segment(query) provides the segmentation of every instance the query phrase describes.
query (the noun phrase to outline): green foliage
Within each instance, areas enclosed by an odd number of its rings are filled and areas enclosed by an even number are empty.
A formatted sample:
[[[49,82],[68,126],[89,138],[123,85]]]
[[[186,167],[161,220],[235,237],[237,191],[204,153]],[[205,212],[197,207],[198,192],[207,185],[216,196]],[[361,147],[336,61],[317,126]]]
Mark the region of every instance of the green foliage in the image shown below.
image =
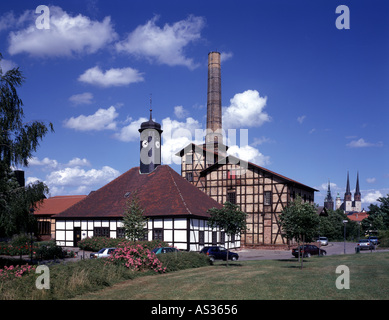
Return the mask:
[[[208,221],[208,225],[213,228],[219,227],[220,229],[224,230],[226,234],[230,235],[234,235],[246,230],[246,219],[247,215],[245,212],[241,211],[239,206],[235,204],[229,202],[225,202],[222,209],[212,208],[208,210],[210,217]]]
[[[197,268],[211,265],[209,257],[205,255],[194,252],[178,251],[180,252],[174,252],[163,254],[158,254],[157,257],[162,263],[163,267],[165,267],[167,272],[177,271],[187,269],[193,268]]]
[[[147,241],[132,241],[121,238],[96,237],[95,237],[86,238],[78,242],[78,247],[83,250],[96,252],[103,248],[112,247],[117,247],[121,243],[125,243],[128,245],[136,244],[140,244],[147,248],[151,250],[157,247],[168,246],[170,245],[159,240]]]
[[[304,203],[299,195],[295,200],[288,205],[282,212],[279,217],[281,226],[285,237],[289,240],[296,239],[300,241],[310,242],[314,240],[315,237],[317,237],[319,229],[319,218],[316,212],[316,207],[308,203]]]
[[[123,224],[125,231],[126,237],[131,240],[135,241],[139,239],[143,239],[147,231],[147,227],[146,229],[148,219],[143,216],[144,209],[142,209],[139,203],[139,199],[135,191],[132,195],[131,199],[126,201],[126,205],[124,211],[123,220]]]
[[[362,228],[365,233],[369,233],[371,231],[385,230],[389,230],[389,194],[385,197],[381,197],[376,200],[381,203],[380,205],[372,204],[369,206],[369,214],[368,218],[364,219],[362,222]]]
[[[30,208],[34,207],[38,201],[42,200],[48,189],[42,182],[38,182],[25,187],[20,187],[16,180],[11,168],[18,165],[28,165],[28,160],[37,149],[39,143],[47,133],[49,129],[44,122],[38,121],[30,121],[27,123],[23,123],[24,114],[23,109],[23,101],[18,97],[17,88],[21,86],[25,79],[18,67],[7,71],[4,75],[0,67],[0,237],[5,236],[10,236],[21,231],[28,232],[34,231],[35,222],[29,213]],[[49,127],[53,133],[53,126],[50,122]],[[3,58],[0,53],[0,60]]]

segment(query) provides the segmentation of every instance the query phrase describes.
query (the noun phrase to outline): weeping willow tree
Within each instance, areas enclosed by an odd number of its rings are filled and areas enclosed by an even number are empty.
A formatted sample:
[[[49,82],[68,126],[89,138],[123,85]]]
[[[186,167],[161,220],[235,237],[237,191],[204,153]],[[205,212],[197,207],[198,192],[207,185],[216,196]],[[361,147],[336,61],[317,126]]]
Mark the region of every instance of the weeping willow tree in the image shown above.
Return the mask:
[[[44,194],[48,192],[48,187],[41,182],[36,182],[25,187],[17,182],[13,168],[20,166],[28,166],[28,161],[32,156],[33,152],[37,150],[39,143],[49,131],[54,132],[52,123],[46,124],[41,121],[32,121],[24,122],[23,102],[19,96],[17,90],[26,80],[18,67],[4,72],[0,67],[0,237],[9,236],[21,232],[31,232],[34,219],[30,212],[36,203],[44,198]],[[0,62],[3,56],[0,53]]]

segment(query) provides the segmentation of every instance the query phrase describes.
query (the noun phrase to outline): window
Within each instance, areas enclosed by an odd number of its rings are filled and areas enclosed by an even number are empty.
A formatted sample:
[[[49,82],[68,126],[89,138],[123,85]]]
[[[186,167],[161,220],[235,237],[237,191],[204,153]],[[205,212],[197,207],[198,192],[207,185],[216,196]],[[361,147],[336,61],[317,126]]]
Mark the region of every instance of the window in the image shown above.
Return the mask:
[[[220,239],[220,243],[223,244],[225,243],[225,232],[221,232]]]
[[[187,154],[186,157],[186,164],[192,164],[192,154]]]
[[[94,230],[94,236],[99,237],[109,237],[109,227],[95,227]]]
[[[153,229],[153,240],[159,240],[163,241],[163,229],[157,228],[159,229]]]
[[[264,193],[264,205],[271,205],[271,199],[272,195],[271,191],[267,191],[265,192]]]
[[[41,235],[46,235],[50,234],[51,224],[49,221],[38,221],[38,233]]]
[[[205,235],[204,231],[199,231],[199,245],[204,245],[205,243]]]
[[[218,232],[214,231],[212,233],[212,245],[217,245],[217,233]]]
[[[125,238],[125,229],[123,228],[117,228],[117,238]]]
[[[193,182],[193,173],[192,172],[188,172],[187,174],[186,172],[186,177],[187,181],[192,182]]]
[[[234,170],[229,170],[227,174],[227,178],[230,179],[236,179],[236,171]]]
[[[228,192],[227,195],[227,201],[233,204],[236,204],[236,192]]]

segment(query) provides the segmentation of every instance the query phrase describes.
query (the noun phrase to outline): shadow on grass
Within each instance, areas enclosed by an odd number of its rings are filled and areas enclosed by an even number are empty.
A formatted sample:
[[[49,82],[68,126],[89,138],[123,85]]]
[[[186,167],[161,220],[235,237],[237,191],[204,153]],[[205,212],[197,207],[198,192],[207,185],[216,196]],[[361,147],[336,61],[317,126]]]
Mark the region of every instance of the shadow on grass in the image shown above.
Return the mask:
[[[296,264],[294,265],[287,265],[281,267],[283,268],[301,268],[301,260],[300,262],[296,259],[279,259],[276,261],[285,262],[292,262]],[[304,265],[313,261],[307,260],[303,260],[303,263]]]
[[[243,264],[239,263],[233,263],[229,262],[227,266],[227,263],[225,262],[220,262],[216,263],[213,263],[214,266],[218,266],[233,267],[240,267],[244,266]]]

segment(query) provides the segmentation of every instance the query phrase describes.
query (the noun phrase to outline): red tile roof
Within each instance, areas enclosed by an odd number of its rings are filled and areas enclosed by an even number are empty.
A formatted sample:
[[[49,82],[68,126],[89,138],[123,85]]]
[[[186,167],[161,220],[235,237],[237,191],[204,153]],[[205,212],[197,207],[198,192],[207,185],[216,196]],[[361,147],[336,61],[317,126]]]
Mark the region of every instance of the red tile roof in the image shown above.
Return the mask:
[[[34,212],[35,215],[55,215],[67,209],[72,206],[86,197],[86,195],[73,195],[69,196],[56,196],[46,199],[44,199],[42,203],[38,204],[38,205]]]
[[[209,217],[207,210],[213,207],[221,208],[222,206],[190,183],[167,165],[160,165],[152,172],[148,174],[140,174],[139,167],[132,168],[98,190],[90,194],[84,199],[65,211],[57,215],[56,218],[107,218],[122,217],[126,201],[131,198],[131,194],[126,198],[126,194],[137,191],[140,202],[140,206],[145,210],[144,215],[148,217],[165,216],[184,216],[191,215],[201,217]]]
[[[368,217],[368,213],[366,212],[355,212],[346,216],[350,219],[350,220],[359,222]]]

